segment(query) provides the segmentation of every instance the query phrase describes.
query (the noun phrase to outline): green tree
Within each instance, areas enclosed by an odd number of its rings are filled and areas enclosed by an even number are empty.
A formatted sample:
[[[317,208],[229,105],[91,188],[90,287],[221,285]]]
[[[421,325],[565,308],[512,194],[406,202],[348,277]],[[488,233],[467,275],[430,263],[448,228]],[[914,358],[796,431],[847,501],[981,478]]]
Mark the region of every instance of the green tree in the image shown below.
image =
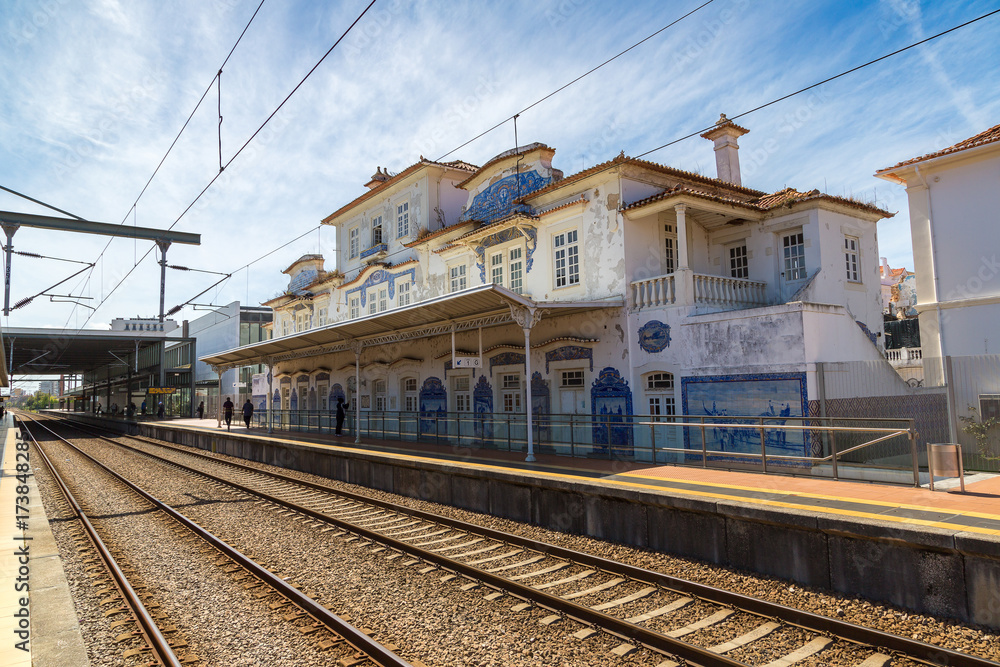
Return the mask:
[[[28,410],[34,411],[51,407],[58,402],[48,393],[38,392],[24,403],[24,407]]]

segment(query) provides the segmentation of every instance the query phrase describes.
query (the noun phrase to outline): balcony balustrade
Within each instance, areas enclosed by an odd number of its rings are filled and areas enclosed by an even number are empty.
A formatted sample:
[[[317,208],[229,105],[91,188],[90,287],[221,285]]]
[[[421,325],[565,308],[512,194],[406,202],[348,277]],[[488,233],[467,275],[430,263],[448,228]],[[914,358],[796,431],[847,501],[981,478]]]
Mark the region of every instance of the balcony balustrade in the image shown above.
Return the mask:
[[[680,284],[681,271],[633,282],[631,306],[635,309],[676,305],[705,305],[719,308],[723,310],[733,310],[766,305],[766,283],[762,282],[719,276],[690,273],[693,293],[689,300],[684,298],[684,290]]]

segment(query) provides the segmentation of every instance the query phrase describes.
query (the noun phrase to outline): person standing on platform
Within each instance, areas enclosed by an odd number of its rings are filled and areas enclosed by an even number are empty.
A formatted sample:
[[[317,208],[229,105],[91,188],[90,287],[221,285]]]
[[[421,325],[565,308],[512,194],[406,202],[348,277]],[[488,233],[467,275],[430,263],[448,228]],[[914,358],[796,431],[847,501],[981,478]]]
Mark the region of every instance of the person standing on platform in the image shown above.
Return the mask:
[[[223,405],[223,413],[225,422],[227,426],[227,430],[230,430],[231,422],[233,415],[235,405],[227,395],[226,400]]]
[[[164,405],[162,401],[158,402],[157,415],[157,419],[163,419],[165,415],[165,409]]]
[[[254,410],[254,407],[250,399],[248,398],[242,407],[242,412],[243,418],[247,428],[248,428],[249,430]]]
[[[200,402],[197,408],[197,413],[198,419],[203,419],[205,410],[204,401]]]
[[[146,414],[147,404],[145,399],[144,399],[141,404],[141,415],[145,415]]]
[[[336,409],[336,424],[335,435],[339,436],[344,434],[342,432],[344,422],[346,417],[346,412],[348,408],[348,404],[345,403],[343,397],[338,397]]]

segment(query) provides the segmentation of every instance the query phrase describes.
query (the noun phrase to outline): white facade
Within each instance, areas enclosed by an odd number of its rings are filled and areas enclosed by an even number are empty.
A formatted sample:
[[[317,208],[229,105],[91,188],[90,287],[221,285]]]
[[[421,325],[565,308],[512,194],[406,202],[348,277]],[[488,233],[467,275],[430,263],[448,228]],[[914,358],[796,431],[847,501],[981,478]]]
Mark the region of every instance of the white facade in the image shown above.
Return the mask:
[[[622,156],[565,178],[552,164],[555,149],[534,143],[495,157],[480,169],[463,162],[443,164],[422,160],[394,177],[378,170],[368,191],[322,221],[337,228],[336,270],[325,271],[322,256],[304,256],[287,269],[289,289],[266,304],[274,308],[274,344],[266,348],[274,359],[282,409],[332,407],[335,386],[367,412],[426,410],[424,396],[450,413],[485,409],[488,392],[490,413],[806,415],[809,400],[816,397],[816,362],[884,361],[876,334],[883,329],[876,222],[888,214],[874,206],[810,191],[787,189],[772,195],[740,185],[736,138],[747,132],[723,118],[710,134],[725,181]],[[541,318],[525,325],[514,311],[507,318],[450,335],[429,329],[425,337],[364,347],[359,353],[361,390],[354,391],[355,352],[325,352],[310,331],[327,330],[324,340],[333,340],[338,326],[350,340],[365,343],[355,323],[427,302],[443,327],[453,322],[448,296],[493,283],[520,297]],[[553,417],[538,439],[575,437]],[[462,369],[458,357],[480,359],[478,368]],[[587,305],[571,317],[555,306]],[[278,340],[287,336],[286,352],[273,356]],[[803,448],[777,436],[777,448]]]
[[[1000,196],[1000,129],[999,125],[944,150],[909,160],[875,174],[887,180],[905,185],[908,198],[916,280],[916,292],[926,385],[944,385],[943,357],[1000,354],[1000,338],[992,324],[1000,321],[1000,243],[997,227]]]

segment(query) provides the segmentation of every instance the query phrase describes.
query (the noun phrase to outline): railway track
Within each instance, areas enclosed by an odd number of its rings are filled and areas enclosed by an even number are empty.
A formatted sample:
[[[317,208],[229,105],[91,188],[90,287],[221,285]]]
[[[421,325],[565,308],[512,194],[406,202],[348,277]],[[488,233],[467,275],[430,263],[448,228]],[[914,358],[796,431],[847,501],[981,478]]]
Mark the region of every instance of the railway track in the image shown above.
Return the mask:
[[[343,532],[343,538],[369,545],[373,551],[429,574],[437,571],[445,581],[457,580],[465,591],[486,590],[486,599],[515,598],[514,612],[536,607],[550,612],[540,622],[547,625],[571,618],[586,627],[573,634],[581,641],[599,631],[621,638],[620,655],[640,645],[664,654],[663,667],[684,661],[694,664],[731,666],[751,663],[768,667],[784,667],[799,664],[825,664],[826,656],[836,655],[838,663],[869,667],[906,662],[963,667],[996,667],[998,663],[910,639],[715,588],[467,523],[216,458],[188,449],[141,437],[121,436],[109,441],[138,450],[197,475],[204,475],[256,496],[284,512],[330,524]],[[777,651],[760,648],[779,635],[790,649]]]
[[[183,544],[180,559],[192,555],[203,562],[212,557],[214,569],[221,569],[231,585],[199,594],[216,606],[245,609],[248,598],[264,610],[262,623],[270,623],[277,615],[294,630],[299,642],[310,642],[313,650],[342,665],[372,664],[387,667],[413,667],[410,663],[258,563],[250,559],[177,511],[117,474],[37,420],[20,413],[22,432],[30,439],[85,533],[100,563],[87,567],[97,582],[106,578],[94,569],[104,567],[110,585],[99,591],[108,607],[105,616],[124,615],[109,626],[121,630],[114,643],[123,645],[122,660],[175,667],[209,664],[190,650],[180,621],[176,625],[166,607],[156,601],[155,582],[134,583],[131,579],[143,568],[126,562],[131,548],[121,545],[120,526],[109,525],[102,531],[97,527],[111,519],[131,514],[143,516],[143,532],[161,532],[157,544],[164,549],[161,556],[143,554],[149,558],[176,562],[179,556],[178,543]],[[99,498],[77,498],[60,469],[72,465],[75,473],[82,465],[100,471],[106,481],[100,484]],[[200,604],[188,596],[182,615],[189,615]],[[96,519],[88,516],[91,503],[105,514]],[[50,437],[44,446],[38,440],[39,427]],[[58,443],[58,456],[49,456],[53,437]],[[108,496],[116,498],[113,513],[109,514]],[[124,562],[112,555],[116,552],[127,554]],[[164,529],[172,534],[170,539],[163,539]],[[146,541],[142,549],[157,548]],[[120,499],[125,493],[130,497],[126,502]]]

